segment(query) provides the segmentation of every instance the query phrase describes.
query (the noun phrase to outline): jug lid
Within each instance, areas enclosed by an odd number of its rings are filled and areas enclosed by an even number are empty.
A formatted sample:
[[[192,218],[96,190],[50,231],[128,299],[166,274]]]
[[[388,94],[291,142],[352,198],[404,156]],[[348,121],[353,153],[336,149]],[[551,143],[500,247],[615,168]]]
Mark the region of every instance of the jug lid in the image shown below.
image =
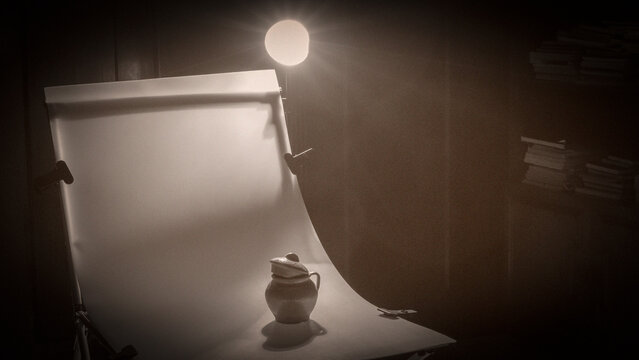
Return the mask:
[[[304,265],[299,262],[299,258],[297,254],[293,253],[289,253],[283,257],[277,257],[270,260],[271,264],[271,270],[273,273],[275,275],[288,278],[306,275],[310,274],[308,270]]]

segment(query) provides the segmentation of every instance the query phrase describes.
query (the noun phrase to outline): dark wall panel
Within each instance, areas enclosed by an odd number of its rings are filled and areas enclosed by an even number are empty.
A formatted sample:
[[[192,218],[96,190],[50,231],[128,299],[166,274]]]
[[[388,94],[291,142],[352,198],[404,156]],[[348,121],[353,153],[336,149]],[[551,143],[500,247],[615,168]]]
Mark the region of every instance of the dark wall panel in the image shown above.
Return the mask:
[[[427,6],[419,11],[403,8],[381,9],[373,7],[352,22],[352,52],[348,74],[348,154],[347,203],[349,228],[351,285],[372,303],[389,308],[414,308],[420,312],[410,319],[443,331],[450,331],[453,320],[449,311],[448,210],[448,125],[450,100],[448,90],[448,24],[442,9]]]
[[[509,96],[506,69],[510,53],[507,45],[511,34],[503,31],[506,19],[499,17],[496,13],[483,10],[454,9],[454,25],[451,29],[449,58],[450,66],[450,118],[449,122],[450,152],[450,226],[451,298],[455,310],[461,317],[458,330],[461,334],[474,335],[497,331],[503,326],[504,314],[504,296],[506,287],[504,274],[506,241],[504,231],[505,195],[504,190],[506,182],[508,145],[506,140],[509,124],[506,114]]]
[[[27,112],[29,164],[29,170],[32,177],[36,177],[53,169],[54,156],[48,117],[44,101],[44,87],[50,86],[115,80],[115,66],[112,9],[106,5],[62,6],[46,6],[30,9],[26,22],[26,82],[28,107]],[[35,336],[38,346],[35,352],[36,356],[69,354],[72,343],[71,293],[67,244],[65,235],[58,187],[54,186],[40,192],[30,187],[31,215],[33,243],[33,269],[35,329]]]
[[[25,71],[24,64],[24,39],[19,19],[20,13],[9,6],[0,17],[0,31],[3,35],[0,41],[0,65],[4,76],[1,84],[2,94],[0,106],[3,110],[0,122],[0,151],[4,164],[4,171],[2,171],[0,210],[1,221],[0,250],[0,292],[2,296],[0,316],[2,320],[3,333],[8,335],[2,344],[8,354],[18,354],[13,349],[22,348],[29,349],[33,340],[33,320],[32,297],[33,293],[32,272],[33,265],[29,218],[28,178],[29,178],[27,138],[28,129],[24,121],[26,104],[24,82]]]
[[[110,4],[110,8],[101,9],[102,11],[111,12],[112,16],[106,18],[112,22],[102,24],[101,30],[107,30],[112,26],[113,32],[104,31],[102,35],[106,37],[101,40],[101,49],[93,53],[95,57],[101,51],[108,52],[102,56],[98,55],[97,58],[104,57],[114,59],[115,63],[108,68],[112,74],[115,66],[116,80],[134,80],[158,77],[159,71],[157,58],[156,15],[156,7],[151,1],[118,1]],[[100,81],[107,81],[106,78]]]

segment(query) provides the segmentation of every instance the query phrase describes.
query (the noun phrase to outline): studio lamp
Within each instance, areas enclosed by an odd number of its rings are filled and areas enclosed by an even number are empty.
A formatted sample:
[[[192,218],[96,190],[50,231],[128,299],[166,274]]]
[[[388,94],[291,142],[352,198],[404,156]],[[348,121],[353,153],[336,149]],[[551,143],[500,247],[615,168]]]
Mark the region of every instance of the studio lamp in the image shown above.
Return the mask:
[[[283,65],[288,66],[293,66],[299,64],[305,60],[308,55],[309,49],[309,34],[305,27],[297,21],[293,20],[283,20],[274,24],[267,32],[265,38],[265,47],[267,52],[274,60]]]
[[[267,52],[273,60],[284,66],[284,84],[285,100],[287,95],[288,75],[288,67],[294,66],[300,64],[307,58],[309,51],[309,44],[310,40],[308,32],[304,26],[298,21],[287,19],[278,22],[271,26],[267,32],[265,38],[265,47]],[[303,160],[312,149],[312,147],[296,155],[289,153],[285,154],[284,157],[292,173],[297,174],[302,165]]]

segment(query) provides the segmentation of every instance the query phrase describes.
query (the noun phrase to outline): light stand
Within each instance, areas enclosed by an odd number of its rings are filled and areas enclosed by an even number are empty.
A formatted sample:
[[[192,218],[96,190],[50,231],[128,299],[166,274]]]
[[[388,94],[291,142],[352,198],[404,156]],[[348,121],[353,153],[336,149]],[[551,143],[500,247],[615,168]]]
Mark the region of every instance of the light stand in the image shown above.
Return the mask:
[[[284,79],[284,86],[282,90],[282,97],[285,114],[291,114],[286,109],[285,102],[288,102],[288,71],[287,67],[294,66],[304,61],[308,55],[309,43],[309,36],[307,31],[301,23],[293,20],[282,20],[273,25],[267,32],[265,38],[265,47],[269,55],[278,63],[283,67]],[[305,162],[312,147],[300,153],[295,155],[287,152],[284,156],[285,160],[290,170],[293,174],[297,175]]]

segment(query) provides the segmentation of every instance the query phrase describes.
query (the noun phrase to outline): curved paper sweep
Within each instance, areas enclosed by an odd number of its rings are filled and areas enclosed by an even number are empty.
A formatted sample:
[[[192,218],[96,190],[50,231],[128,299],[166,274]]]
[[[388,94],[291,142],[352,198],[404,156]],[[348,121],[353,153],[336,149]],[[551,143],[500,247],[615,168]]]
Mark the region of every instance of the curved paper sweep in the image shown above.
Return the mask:
[[[379,316],[376,308],[357,295],[339,275],[319,242],[305,208],[295,177],[289,171],[282,155],[290,151],[277,79],[273,70],[45,88],[57,159],[66,161],[76,182],[61,185],[73,264],[89,314],[104,336],[117,348],[133,343],[142,359],[340,359],[371,358],[438,347],[452,342],[451,338],[401,319],[391,320]],[[295,251],[310,270],[322,275],[322,290],[308,326],[308,339],[294,329],[275,325],[263,295],[270,278],[270,258]]]

